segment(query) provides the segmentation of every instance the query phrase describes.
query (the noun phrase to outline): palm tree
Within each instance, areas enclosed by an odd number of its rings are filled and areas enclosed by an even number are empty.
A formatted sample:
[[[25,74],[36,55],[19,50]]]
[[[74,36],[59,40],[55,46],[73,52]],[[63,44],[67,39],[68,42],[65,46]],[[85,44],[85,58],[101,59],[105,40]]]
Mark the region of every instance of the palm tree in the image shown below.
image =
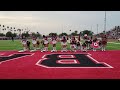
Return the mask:
[[[3,35],[4,33],[4,29],[2,29],[3,31]]]

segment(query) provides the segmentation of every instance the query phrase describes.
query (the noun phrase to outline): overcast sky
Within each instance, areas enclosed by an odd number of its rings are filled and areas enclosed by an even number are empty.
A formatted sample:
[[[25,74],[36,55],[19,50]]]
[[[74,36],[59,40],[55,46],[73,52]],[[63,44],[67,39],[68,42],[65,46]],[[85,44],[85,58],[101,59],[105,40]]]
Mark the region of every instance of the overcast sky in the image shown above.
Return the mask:
[[[98,25],[98,32],[102,32],[104,29],[104,23],[105,15],[105,11],[0,11],[0,24],[3,25],[3,24],[7,26],[11,26],[13,27],[26,29],[24,28],[29,27],[27,28],[31,30],[31,32],[38,32],[45,35],[51,33],[49,32],[54,32],[60,34],[58,33],[65,32],[69,34],[73,31],[77,30],[78,32],[82,31],[86,29],[88,30],[92,30],[95,33],[97,33],[97,23]],[[120,11],[107,11],[106,14],[106,29],[107,31],[113,28],[116,26],[120,25]],[[71,32],[69,31],[71,28]]]

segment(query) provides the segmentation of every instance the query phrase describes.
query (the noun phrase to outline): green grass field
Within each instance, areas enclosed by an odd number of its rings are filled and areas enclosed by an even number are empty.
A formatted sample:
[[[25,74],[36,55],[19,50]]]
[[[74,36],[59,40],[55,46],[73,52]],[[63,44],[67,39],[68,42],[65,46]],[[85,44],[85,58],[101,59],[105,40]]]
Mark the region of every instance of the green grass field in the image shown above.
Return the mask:
[[[20,40],[15,40],[14,42],[10,40],[0,40],[0,50],[22,50],[22,45]],[[115,42],[117,41],[113,42],[108,42],[107,47],[106,49],[109,50],[120,50],[120,42]],[[57,43],[57,50],[60,50],[61,48],[61,44],[59,43],[61,42]],[[51,44],[49,44],[49,50],[53,49],[52,48]],[[68,45],[68,49],[71,49],[69,47],[71,46]],[[32,43],[31,45],[31,50],[32,48]],[[42,47],[41,44],[40,47]]]

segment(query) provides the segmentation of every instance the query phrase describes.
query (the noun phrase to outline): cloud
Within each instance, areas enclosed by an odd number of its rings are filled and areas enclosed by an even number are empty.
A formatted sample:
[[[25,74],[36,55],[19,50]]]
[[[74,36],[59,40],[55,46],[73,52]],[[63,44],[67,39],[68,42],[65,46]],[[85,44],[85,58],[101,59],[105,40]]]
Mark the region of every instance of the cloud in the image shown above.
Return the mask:
[[[68,33],[69,33],[70,28],[72,31],[76,30],[80,31],[81,30],[87,29],[91,30],[91,26],[94,32],[96,32],[97,24],[99,25],[99,32],[102,32],[104,29],[104,11],[0,11],[0,23],[2,24],[14,26],[18,27],[22,27],[23,28],[28,27],[32,30],[34,31],[38,31],[46,33],[51,32],[58,32],[60,33],[62,29]],[[107,11],[107,30],[115,26],[115,25],[119,25],[120,21],[118,20],[120,15],[120,11]]]

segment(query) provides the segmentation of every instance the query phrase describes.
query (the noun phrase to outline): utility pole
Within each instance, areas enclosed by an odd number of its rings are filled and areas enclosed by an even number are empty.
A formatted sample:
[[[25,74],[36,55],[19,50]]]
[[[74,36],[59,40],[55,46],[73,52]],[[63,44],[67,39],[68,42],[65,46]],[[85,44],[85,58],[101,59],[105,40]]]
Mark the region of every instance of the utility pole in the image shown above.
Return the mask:
[[[98,33],[98,23],[97,25],[97,35]]]
[[[105,10],[105,14],[104,23],[104,31],[106,35],[106,12]]]

